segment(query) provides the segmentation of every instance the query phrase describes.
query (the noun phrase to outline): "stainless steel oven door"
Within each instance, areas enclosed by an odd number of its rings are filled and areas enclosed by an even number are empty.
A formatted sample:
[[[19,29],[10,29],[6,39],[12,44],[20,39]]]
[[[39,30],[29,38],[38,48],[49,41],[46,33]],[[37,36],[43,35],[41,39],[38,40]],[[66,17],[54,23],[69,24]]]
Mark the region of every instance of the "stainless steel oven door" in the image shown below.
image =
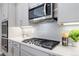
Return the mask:
[[[2,49],[6,52],[8,52],[8,38],[6,38],[2,37],[1,40],[1,45]]]
[[[7,21],[3,21],[2,24],[2,37],[4,37],[8,38],[8,21],[6,20]]]

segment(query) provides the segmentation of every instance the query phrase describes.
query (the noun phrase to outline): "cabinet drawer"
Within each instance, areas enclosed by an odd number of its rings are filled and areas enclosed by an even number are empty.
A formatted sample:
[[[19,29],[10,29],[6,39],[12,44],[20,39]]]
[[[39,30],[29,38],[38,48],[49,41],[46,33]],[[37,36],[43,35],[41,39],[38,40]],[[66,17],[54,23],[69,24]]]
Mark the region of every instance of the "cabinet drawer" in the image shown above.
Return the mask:
[[[19,47],[20,44],[17,42],[13,41],[13,46],[18,47]]]
[[[25,50],[26,51],[27,51],[34,56],[49,56],[49,54],[40,50],[35,49],[31,47],[25,45],[21,45],[21,48]]]
[[[29,56],[27,53],[22,51],[21,54],[21,56]]]
[[[32,54],[31,54],[27,51],[23,49],[21,49],[21,56],[32,56]]]

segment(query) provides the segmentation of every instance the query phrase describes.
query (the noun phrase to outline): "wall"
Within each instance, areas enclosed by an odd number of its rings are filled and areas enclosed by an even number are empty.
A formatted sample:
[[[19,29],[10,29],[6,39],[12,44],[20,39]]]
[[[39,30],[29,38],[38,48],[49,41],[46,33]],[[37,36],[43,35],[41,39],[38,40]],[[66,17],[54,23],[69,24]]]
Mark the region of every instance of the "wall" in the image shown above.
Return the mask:
[[[69,32],[71,30],[75,29],[79,29],[79,25],[69,25],[67,26],[63,26],[62,28],[62,32]]]
[[[59,41],[60,39],[60,29],[58,24],[56,23],[58,22],[47,22],[49,23],[44,23],[38,24],[32,27],[36,28],[35,29],[34,36],[33,34],[34,37],[43,38],[51,40],[55,40]]]

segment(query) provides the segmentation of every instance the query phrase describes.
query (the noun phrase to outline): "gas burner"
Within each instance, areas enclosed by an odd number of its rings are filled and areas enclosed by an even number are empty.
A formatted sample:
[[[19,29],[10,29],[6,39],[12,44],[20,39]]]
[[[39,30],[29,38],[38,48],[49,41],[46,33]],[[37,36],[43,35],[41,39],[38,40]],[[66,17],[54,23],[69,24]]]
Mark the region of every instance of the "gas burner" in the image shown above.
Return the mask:
[[[50,40],[38,38],[29,38],[31,39],[26,39],[22,41],[25,43],[33,44],[37,46],[38,46],[52,50],[55,46],[59,44],[59,41]]]

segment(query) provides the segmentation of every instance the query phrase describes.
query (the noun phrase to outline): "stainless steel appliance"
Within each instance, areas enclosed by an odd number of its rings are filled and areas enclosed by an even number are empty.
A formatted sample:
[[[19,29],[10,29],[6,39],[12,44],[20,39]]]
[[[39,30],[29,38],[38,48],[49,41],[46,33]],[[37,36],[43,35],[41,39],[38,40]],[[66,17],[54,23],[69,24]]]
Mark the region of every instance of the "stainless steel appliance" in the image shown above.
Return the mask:
[[[2,23],[2,32],[1,45],[3,50],[7,52],[8,52],[8,20],[4,21]]]
[[[28,44],[32,44],[38,46],[48,49],[52,50],[55,46],[59,44],[59,41],[50,40],[39,38],[31,38],[29,39],[23,40],[23,42],[27,44],[28,42]]]
[[[6,20],[7,21],[3,21],[2,24],[2,37],[4,37],[8,38],[8,21]]]
[[[1,43],[2,49],[6,52],[8,52],[8,38],[6,38],[2,37]]]
[[[48,19],[54,18],[54,3],[44,3],[40,5],[29,10],[29,19],[31,22],[35,22],[42,21]]]

